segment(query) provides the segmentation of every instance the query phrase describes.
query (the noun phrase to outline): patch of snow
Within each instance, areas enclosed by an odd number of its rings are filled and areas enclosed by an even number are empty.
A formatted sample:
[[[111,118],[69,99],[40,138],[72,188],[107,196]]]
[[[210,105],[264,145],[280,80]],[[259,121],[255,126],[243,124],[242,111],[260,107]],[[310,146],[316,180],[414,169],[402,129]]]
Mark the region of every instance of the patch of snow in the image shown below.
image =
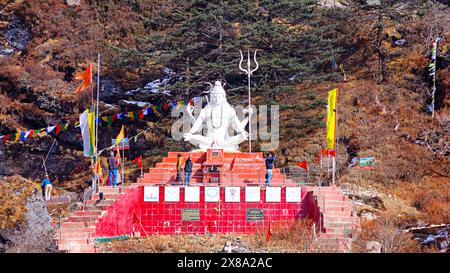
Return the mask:
[[[151,104],[147,102],[133,101],[125,100],[121,100],[125,103],[130,104],[137,105],[137,106],[142,108],[151,106]]]

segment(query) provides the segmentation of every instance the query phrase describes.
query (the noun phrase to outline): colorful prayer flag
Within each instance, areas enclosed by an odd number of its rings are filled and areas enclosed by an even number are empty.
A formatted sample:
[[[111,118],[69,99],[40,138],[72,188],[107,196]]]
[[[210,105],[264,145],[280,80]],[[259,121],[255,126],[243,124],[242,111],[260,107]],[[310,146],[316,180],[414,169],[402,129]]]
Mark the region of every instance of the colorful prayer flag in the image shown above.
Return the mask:
[[[141,168],[142,168],[142,155],[138,157],[131,162],[131,163],[136,164]]]
[[[122,124],[122,127],[120,131],[115,140],[114,145],[117,145],[122,139],[123,141],[124,135],[124,127]]]
[[[306,170],[307,172],[308,170],[308,165],[306,160],[304,161],[303,161],[297,164],[297,166]]]
[[[76,89],[75,93],[77,94],[83,91],[89,87],[92,82],[92,72],[91,65],[89,62],[87,69],[83,72],[76,74],[75,79],[83,81],[81,85]]]

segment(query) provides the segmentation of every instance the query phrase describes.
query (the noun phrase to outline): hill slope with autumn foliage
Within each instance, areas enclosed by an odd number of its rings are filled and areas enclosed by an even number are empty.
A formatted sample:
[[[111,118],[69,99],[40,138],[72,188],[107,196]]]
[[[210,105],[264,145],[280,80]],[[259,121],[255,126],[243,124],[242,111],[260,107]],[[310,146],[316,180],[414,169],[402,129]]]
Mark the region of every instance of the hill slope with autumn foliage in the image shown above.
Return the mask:
[[[74,91],[80,82],[74,79],[75,74],[84,70],[88,62],[96,63],[98,53],[102,54],[100,115],[109,115],[140,109],[132,101],[150,102],[157,105],[201,95],[205,88],[204,82],[221,79],[227,82],[228,100],[233,104],[241,104],[246,98],[246,78],[238,69],[239,49],[259,49],[260,70],[253,77],[253,104],[276,104],[280,105],[280,146],[275,152],[279,158],[277,167],[292,166],[304,160],[317,167],[316,159],[325,139],[326,92],[333,88],[339,88],[338,129],[338,183],[356,202],[358,214],[368,221],[362,225],[370,230],[386,219],[396,227],[449,223],[450,169],[449,52],[448,5],[443,1],[383,1],[382,7],[371,1],[334,1],[143,1],[139,0],[97,1],[81,1],[81,5],[70,6],[63,0],[34,1],[0,0],[0,136],[70,122],[69,130],[57,136],[34,137],[25,141],[7,141],[0,144],[0,178],[16,175],[14,179],[4,178],[0,190],[12,192],[6,184],[32,180],[36,183],[44,177],[42,161],[57,138],[46,165],[58,194],[69,195],[76,201],[90,181],[89,160],[83,157],[80,129],[73,126],[91,100],[89,92],[75,96]],[[171,126],[176,119],[166,112],[135,121],[127,120],[100,127],[99,148],[108,147],[124,123],[130,136],[151,127],[136,143],[131,143],[130,159],[143,154],[145,165],[149,167],[171,150],[190,149],[189,145],[171,139]],[[426,106],[430,104],[431,79],[427,70],[433,41],[439,34],[443,39],[439,45],[436,79],[436,115],[433,119]],[[0,221],[3,228],[12,228],[23,220],[25,203],[12,214],[7,195],[1,194]],[[370,171],[349,167],[354,157],[376,157],[376,167]],[[130,164],[127,168],[126,181],[134,181],[140,170]],[[144,86],[159,79],[166,83],[154,92],[147,92]],[[377,232],[365,232],[363,240],[383,240],[376,237]],[[346,82],[333,62],[344,65],[347,76]],[[16,196],[25,202],[31,191],[26,196],[21,193]],[[261,143],[255,140],[253,149],[258,150]]]

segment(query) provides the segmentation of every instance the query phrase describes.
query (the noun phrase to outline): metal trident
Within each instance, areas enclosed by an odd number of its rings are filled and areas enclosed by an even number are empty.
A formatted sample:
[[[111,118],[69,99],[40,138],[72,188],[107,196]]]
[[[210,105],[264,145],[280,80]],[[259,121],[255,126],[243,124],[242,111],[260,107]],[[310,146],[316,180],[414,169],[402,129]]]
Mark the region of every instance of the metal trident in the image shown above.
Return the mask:
[[[242,68],[243,56],[242,51],[240,51],[240,57],[241,57],[239,65],[239,69],[246,73],[246,74],[248,78],[248,98],[249,110],[251,107],[251,96],[250,87],[251,77],[254,71],[255,72],[259,67],[259,65],[256,59],[256,54],[257,50],[255,50],[254,55],[254,61],[257,67],[252,70],[251,68],[250,55],[249,49],[248,52],[247,65],[247,69]],[[251,116],[249,111],[248,123],[249,121],[249,151],[251,154]]]

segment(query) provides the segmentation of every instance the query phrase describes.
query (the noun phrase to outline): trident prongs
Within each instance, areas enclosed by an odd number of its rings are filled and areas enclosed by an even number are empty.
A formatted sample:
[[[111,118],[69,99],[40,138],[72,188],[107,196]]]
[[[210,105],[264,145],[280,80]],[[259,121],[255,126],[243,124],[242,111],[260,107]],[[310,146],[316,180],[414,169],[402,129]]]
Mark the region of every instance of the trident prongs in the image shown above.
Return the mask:
[[[242,68],[243,56],[241,49],[240,52],[240,57],[241,57],[239,65],[239,69],[244,72],[245,72],[248,78],[248,94],[249,114],[249,118],[248,116],[249,122],[249,151],[251,154],[251,113],[250,109],[251,107],[251,94],[250,87],[251,77],[254,71],[255,72],[259,67],[259,65],[256,59],[256,52],[259,50],[255,50],[254,55],[254,61],[256,65],[256,66],[252,71],[251,67],[250,56],[250,52],[248,49],[247,64],[247,69]]]

